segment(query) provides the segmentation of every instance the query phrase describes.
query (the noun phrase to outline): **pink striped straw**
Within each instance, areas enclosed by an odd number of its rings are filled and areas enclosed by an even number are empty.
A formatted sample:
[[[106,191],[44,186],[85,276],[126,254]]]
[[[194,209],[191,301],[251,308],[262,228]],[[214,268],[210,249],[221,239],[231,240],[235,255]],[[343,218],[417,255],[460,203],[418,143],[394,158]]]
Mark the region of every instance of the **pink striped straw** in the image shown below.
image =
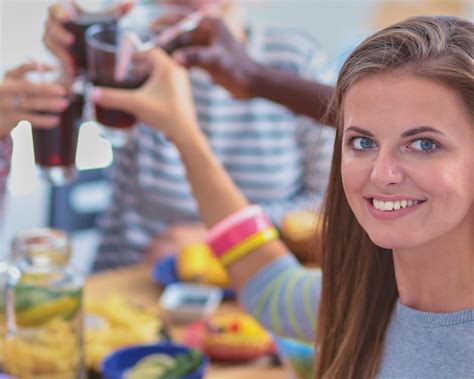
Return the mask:
[[[153,47],[153,45],[149,43],[143,43],[140,39],[137,33],[132,31],[127,31],[123,33],[120,47],[118,53],[116,67],[115,65],[114,79],[119,82],[123,81],[126,77],[132,60],[133,54],[138,51],[145,51]]]
[[[176,37],[183,32],[190,31],[196,28],[202,20],[205,17],[216,13],[225,1],[221,1],[207,6],[206,6],[190,14],[175,24],[171,26],[164,28],[155,39],[155,43],[161,46],[165,45]]]

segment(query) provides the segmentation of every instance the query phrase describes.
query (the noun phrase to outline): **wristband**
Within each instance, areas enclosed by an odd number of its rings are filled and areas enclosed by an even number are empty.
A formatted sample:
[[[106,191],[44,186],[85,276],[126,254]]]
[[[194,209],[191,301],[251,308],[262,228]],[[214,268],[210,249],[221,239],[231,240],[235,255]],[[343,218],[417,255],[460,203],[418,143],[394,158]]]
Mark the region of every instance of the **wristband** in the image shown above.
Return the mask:
[[[244,218],[239,222],[234,225],[223,234],[216,236],[216,238],[207,241],[210,248],[218,258],[233,247],[253,235],[261,231],[272,227],[271,222],[265,213],[260,212],[249,218]]]
[[[213,240],[219,237],[224,234],[234,226],[243,220],[250,218],[257,214],[264,213],[260,206],[252,205],[235,212],[224,219],[214,226],[207,232],[206,237],[206,241],[208,244],[212,244]]]
[[[246,255],[252,252],[256,249],[273,240],[278,238],[278,234],[277,230],[273,227],[269,227],[254,234],[250,236],[222,254],[219,258],[219,260],[223,266],[227,266],[231,264],[240,259]]]

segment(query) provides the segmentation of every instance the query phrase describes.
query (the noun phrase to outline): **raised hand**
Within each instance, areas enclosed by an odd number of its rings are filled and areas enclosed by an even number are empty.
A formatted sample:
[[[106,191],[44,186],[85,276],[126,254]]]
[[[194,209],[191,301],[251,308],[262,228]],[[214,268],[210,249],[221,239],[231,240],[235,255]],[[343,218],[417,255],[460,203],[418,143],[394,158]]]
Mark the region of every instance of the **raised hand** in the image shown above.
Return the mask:
[[[37,63],[28,63],[7,72],[4,81],[0,85],[0,137],[5,135],[22,120],[29,120],[35,127],[44,128],[48,128],[56,126],[59,121],[59,117],[53,113],[59,113],[67,107],[68,103],[65,90],[61,85],[46,83],[33,83],[27,80],[26,75],[29,71],[37,70]],[[44,65],[44,69],[51,69],[50,66]]]
[[[65,28],[64,24],[68,21],[70,21],[70,16],[60,4],[54,4],[48,8],[48,17],[45,23],[43,38],[43,41],[45,45],[61,62],[68,74],[72,75],[74,72],[74,63],[68,51],[69,47],[74,43],[74,35]]]
[[[145,123],[159,130],[175,143],[187,138],[188,133],[197,129],[197,124],[194,105],[191,93],[191,87],[187,71],[159,48],[155,48],[144,53],[138,53],[134,59],[142,60],[146,64],[150,65],[152,69],[150,76],[146,83],[138,89],[132,90],[104,88],[95,88],[92,92],[92,98],[94,102],[106,108],[118,109],[132,114]]]
[[[200,67],[206,70],[212,77],[216,83],[224,87],[237,98],[248,98],[254,96],[251,87],[253,75],[257,68],[257,64],[248,56],[243,44],[236,40],[221,19],[206,16],[194,30],[187,32],[181,34],[164,46],[166,50],[173,50],[173,56],[178,62],[186,67]]]

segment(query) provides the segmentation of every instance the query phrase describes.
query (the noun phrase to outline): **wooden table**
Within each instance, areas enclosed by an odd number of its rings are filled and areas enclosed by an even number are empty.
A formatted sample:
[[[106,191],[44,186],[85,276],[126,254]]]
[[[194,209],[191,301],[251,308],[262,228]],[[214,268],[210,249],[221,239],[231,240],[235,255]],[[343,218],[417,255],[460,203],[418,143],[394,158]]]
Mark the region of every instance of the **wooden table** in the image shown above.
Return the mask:
[[[86,282],[85,291],[85,295],[90,298],[100,299],[109,294],[118,293],[130,300],[132,303],[149,308],[157,312],[157,314],[163,316],[159,307],[159,299],[161,292],[160,287],[153,283],[149,276],[149,270],[144,266],[140,265],[105,272],[91,276]],[[207,379],[288,379],[288,375],[282,367],[271,366],[267,360],[262,360],[254,363],[238,365],[225,365],[211,364],[205,377]],[[239,311],[238,305],[234,302],[227,301],[222,303],[218,310],[219,314],[232,313]],[[182,341],[185,327],[169,324],[171,336],[175,341]]]

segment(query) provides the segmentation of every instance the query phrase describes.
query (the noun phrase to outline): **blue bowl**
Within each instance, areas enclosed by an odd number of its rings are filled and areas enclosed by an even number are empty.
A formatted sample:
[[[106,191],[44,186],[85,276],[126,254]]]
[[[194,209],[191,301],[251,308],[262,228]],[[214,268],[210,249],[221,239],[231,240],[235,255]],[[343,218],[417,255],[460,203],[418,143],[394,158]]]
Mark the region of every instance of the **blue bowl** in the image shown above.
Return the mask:
[[[176,283],[181,282],[178,275],[176,267],[176,257],[172,255],[164,258],[155,264],[152,271],[152,277],[153,281],[163,287]],[[223,297],[226,299],[231,299],[235,298],[235,292],[231,289],[227,288],[223,288]]]
[[[312,344],[307,343],[293,339],[274,336],[274,341],[278,350],[278,354],[284,365],[291,374],[292,377],[296,379],[312,379],[314,376],[314,364],[315,352]]]
[[[105,358],[102,364],[102,374],[105,379],[123,379],[125,372],[136,364],[141,359],[151,354],[160,353],[175,356],[179,354],[191,352],[190,348],[184,346],[168,343],[159,343],[161,344],[143,345],[137,345],[124,348],[114,351]],[[209,364],[209,360],[205,355],[201,364],[196,371],[179,379],[202,379]]]
[[[155,264],[152,271],[152,277],[154,281],[158,284],[163,287],[176,283],[180,281],[177,271],[176,262],[176,258],[173,256],[169,256],[162,259]]]

